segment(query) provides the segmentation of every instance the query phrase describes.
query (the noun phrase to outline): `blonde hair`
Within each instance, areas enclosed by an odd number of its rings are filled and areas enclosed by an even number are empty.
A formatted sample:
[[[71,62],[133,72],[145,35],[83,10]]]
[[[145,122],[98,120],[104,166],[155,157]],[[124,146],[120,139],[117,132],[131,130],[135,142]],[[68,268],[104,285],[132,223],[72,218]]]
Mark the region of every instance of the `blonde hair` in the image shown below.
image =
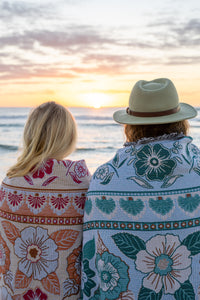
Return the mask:
[[[126,124],[124,127],[124,131],[126,136],[127,142],[136,142],[141,139],[144,138],[152,137],[156,137],[160,136],[164,134],[177,133],[182,133],[187,136],[189,128],[189,124],[187,120],[182,121],[172,123],[152,125],[132,125]]]
[[[77,136],[77,132],[75,120],[69,111],[62,106],[54,102],[46,102],[34,109],[30,114],[25,125],[23,137],[23,149],[22,153],[19,157],[16,164],[9,169],[7,173],[7,177],[13,177],[24,176],[30,171],[38,169],[46,160],[54,158],[59,160],[72,153],[75,148]]]

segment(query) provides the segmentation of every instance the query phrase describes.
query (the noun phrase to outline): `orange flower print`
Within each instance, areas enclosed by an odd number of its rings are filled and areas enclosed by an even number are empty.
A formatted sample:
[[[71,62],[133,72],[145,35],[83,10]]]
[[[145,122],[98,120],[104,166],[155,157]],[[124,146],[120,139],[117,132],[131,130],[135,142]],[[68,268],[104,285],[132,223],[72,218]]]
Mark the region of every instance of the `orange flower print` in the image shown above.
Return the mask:
[[[3,239],[1,235],[0,236],[0,274],[4,274],[9,270],[10,264],[10,251],[6,243]]]
[[[80,274],[81,276],[81,244],[78,248],[74,249],[72,253],[67,257],[67,265],[68,263],[67,270],[70,279],[74,279],[78,286],[81,282]]]

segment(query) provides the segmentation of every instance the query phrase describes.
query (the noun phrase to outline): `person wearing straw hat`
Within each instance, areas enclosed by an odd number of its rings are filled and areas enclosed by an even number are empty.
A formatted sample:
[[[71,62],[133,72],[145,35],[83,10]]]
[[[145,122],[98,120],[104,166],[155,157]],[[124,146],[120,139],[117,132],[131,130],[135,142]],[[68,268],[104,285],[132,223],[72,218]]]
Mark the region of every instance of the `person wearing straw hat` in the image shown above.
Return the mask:
[[[193,144],[191,136],[187,136],[189,127],[187,119],[194,118],[198,113],[191,105],[179,102],[179,98],[175,87],[171,80],[164,78],[149,81],[139,80],[134,86],[130,95],[128,108],[119,110],[114,113],[113,117],[116,122],[124,125],[126,140],[123,148],[119,149],[112,159],[99,167],[93,175],[88,192],[85,206],[82,263],[82,293],[83,299],[101,300],[112,299],[155,299],[170,300],[196,299],[200,293],[200,162],[200,150]]]

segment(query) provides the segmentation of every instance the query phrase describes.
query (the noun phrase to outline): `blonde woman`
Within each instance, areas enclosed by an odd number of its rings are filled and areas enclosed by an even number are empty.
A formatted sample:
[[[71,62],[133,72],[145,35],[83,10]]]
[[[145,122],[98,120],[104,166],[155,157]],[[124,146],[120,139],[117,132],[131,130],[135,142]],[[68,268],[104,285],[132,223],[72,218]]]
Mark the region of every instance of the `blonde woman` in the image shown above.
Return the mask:
[[[75,149],[77,134],[75,120],[68,110],[54,102],[47,102],[34,109],[31,113],[24,128],[24,142],[21,156],[17,159],[17,163],[8,170],[7,177],[3,180],[0,191],[0,299],[38,299],[42,300],[71,299],[78,299],[80,291],[80,263],[82,232],[82,220],[85,197],[90,179],[90,174],[84,160],[77,161],[65,160],[63,159]]]

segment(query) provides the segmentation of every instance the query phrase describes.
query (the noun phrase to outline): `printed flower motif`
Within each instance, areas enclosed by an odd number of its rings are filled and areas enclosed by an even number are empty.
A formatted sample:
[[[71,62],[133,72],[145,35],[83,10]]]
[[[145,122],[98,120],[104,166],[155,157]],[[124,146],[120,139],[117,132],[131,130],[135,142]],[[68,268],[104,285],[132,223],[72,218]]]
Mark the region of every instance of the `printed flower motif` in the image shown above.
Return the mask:
[[[10,264],[10,251],[6,243],[3,239],[1,235],[0,236],[0,274],[4,274],[9,270]]]
[[[10,208],[14,211],[18,209],[21,206],[23,198],[23,196],[24,195],[20,194],[18,196],[17,191],[12,192],[14,193],[9,192],[8,197],[8,204]]]
[[[96,171],[95,176],[96,178],[102,180],[107,176],[109,172],[109,168],[107,166],[103,166],[101,167]]]
[[[116,299],[119,297],[120,293],[126,291],[128,286],[129,281],[128,272],[128,267],[120,258],[113,255],[105,251],[102,255],[98,254],[97,255],[96,260],[96,264],[99,275],[100,281],[100,288],[101,300],[110,299]]]
[[[183,148],[181,144],[180,145],[179,141],[177,141],[173,143],[174,148],[172,148],[172,152],[176,154],[180,153],[179,152],[179,150],[181,150]]]
[[[58,194],[58,196],[57,197],[53,196],[52,196],[50,201],[52,206],[57,210],[62,210],[66,208],[69,203],[70,200],[68,196],[64,197],[63,196],[62,194]]]
[[[74,201],[77,207],[81,209],[81,210],[84,209],[86,199],[86,195],[85,194],[81,194],[80,198],[79,196],[75,196]]]
[[[51,174],[53,169],[54,162],[53,159],[51,159],[47,161],[44,166],[43,166],[33,173],[32,176],[34,178],[42,178],[46,175],[44,174]]]
[[[0,299],[3,300],[12,300],[12,298],[10,294],[8,292],[7,288],[3,287],[0,287]]]
[[[172,174],[173,171],[176,165],[176,163],[174,159],[169,159],[170,157],[170,151],[166,148],[159,144],[156,144],[152,146],[150,145],[146,145],[142,147],[143,148],[139,150],[136,155],[138,159],[135,161],[136,173],[140,176],[144,176],[149,180],[154,180],[161,181],[166,177]]]
[[[15,241],[14,249],[17,256],[21,258],[19,265],[19,270],[23,273],[28,277],[34,276],[32,277],[37,280],[41,280],[56,270],[58,263],[57,258],[58,260],[57,246],[53,240],[49,236],[47,233],[47,230],[40,227],[35,228],[29,227],[24,229],[21,233],[21,237],[18,237]]]
[[[67,270],[70,279],[74,279],[77,284],[80,285],[81,281],[81,276],[80,278],[81,272],[81,246],[77,247],[79,248],[74,249],[72,253],[67,257]]]
[[[86,176],[88,171],[86,167],[83,163],[82,161],[78,161],[78,163],[77,161],[74,167],[74,170],[76,174],[79,178],[85,177]]]
[[[23,295],[23,298],[26,300],[47,300],[47,295],[44,293],[38,288],[35,291],[35,292],[32,290],[28,290],[26,294]]]
[[[45,197],[46,196],[39,196],[38,192],[37,194],[36,192],[34,196],[30,195],[28,197],[27,201],[28,207],[34,211],[35,213],[40,212],[44,205],[46,200]]]
[[[156,292],[157,294],[162,289],[164,284],[164,289],[166,294],[174,294],[180,287],[180,283],[184,283],[189,277],[191,273],[191,263],[190,252],[187,247],[181,244],[178,237],[173,235],[167,234],[166,236],[162,235],[158,235],[150,239],[146,244],[146,250],[142,250],[138,252],[136,260],[136,269],[144,273],[148,274],[143,280],[143,286]]]
[[[93,278],[95,276],[95,272],[89,268],[89,262],[86,258],[83,262],[82,267],[82,281],[83,293],[88,297],[90,297],[91,293],[91,289],[95,287],[96,285],[96,283],[90,278]]]

